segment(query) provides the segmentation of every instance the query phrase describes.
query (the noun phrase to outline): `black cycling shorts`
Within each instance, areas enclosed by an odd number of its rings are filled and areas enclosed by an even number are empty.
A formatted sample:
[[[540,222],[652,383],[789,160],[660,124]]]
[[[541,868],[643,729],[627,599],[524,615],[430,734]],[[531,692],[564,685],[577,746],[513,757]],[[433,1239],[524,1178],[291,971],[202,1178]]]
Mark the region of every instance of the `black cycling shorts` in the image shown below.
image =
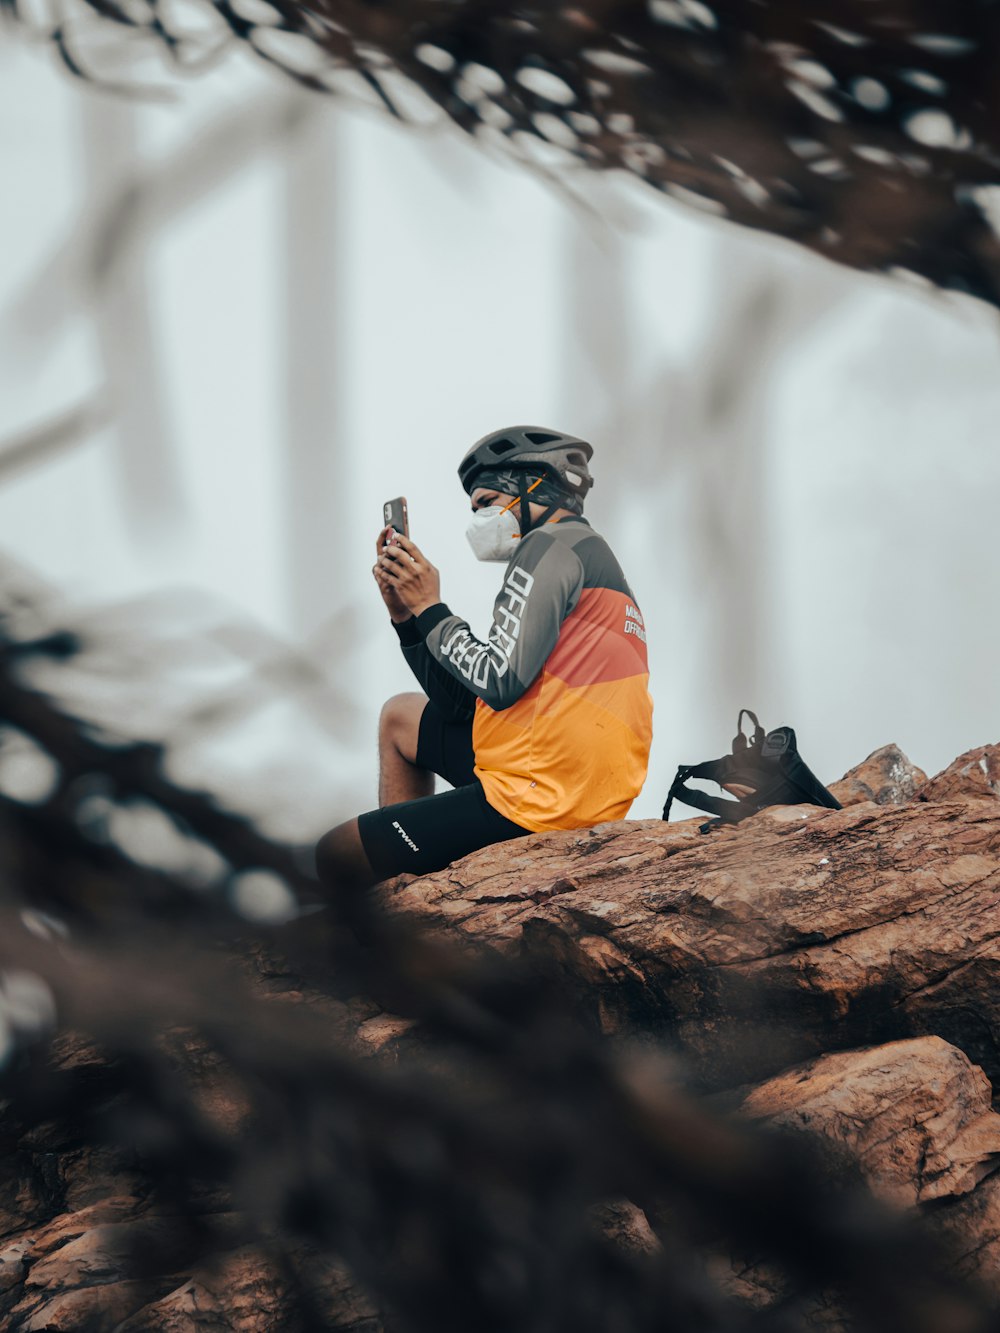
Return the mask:
[[[374,872],[382,879],[401,873],[423,875],[439,869],[484,846],[526,835],[529,831],[505,818],[490,806],[481,785],[473,772],[472,723],[448,723],[432,703],[428,703],[421,718],[416,759],[419,767],[436,773],[455,786],[455,790],[416,800],[399,803],[359,815],[358,826],[364,849]]]
[[[419,725],[416,758],[417,766],[441,776],[453,787],[458,788],[478,781],[474,772],[474,752],[472,738],[473,723],[471,719],[465,722],[448,721],[434,703],[428,702],[423,711]]]

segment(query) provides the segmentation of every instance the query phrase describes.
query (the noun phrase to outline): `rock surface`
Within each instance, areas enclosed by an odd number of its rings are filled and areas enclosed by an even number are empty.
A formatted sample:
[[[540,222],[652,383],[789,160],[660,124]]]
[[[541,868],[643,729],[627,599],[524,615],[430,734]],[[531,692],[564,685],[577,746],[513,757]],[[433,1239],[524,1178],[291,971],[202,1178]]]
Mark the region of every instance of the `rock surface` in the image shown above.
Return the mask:
[[[602,1032],[626,1036],[653,1028],[670,1038],[708,1088],[757,1083],[744,1097],[745,1113],[822,1135],[850,1156],[877,1193],[899,1204],[932,1205],[935,1225],[952,1238],[960,1268],[1000,1291],[1000,1119],[991,1108],[991,1081],[1000,1077],[1000,810],[996,804],[1000,746],[972,750],[931,781],[892,745],[877,751],[832,788],[846,809],[774,808],[734,828],[699,834],[700,821],[626,823],[483,850],[437,876],[384,888],[389,910],[412,912],[437,931],[461,934],[505,953],[523,953],[556,966]],[[766,1303],[777,1295],[766,1274],[749,1270],[728,1284],[750,1303]]]
[[[437,875],[384,885],[380,895],[389,912],[413,914],[435,933],[540,961],[554,968],[585,1017],[608,1036],[655,1035],[679,1051],[701,1085],[737,1098],[744,1116],[819,1135],[852,1160],[878,1195],[926,1211],[954,1245],[959,1267],[1000,1289],[1000,1118],[991,1107],[990,1081],[1000,1076],[1000,746],[971,751],[930,781],[892,745],[877,751],[833,788],[846,808],[782,807],[703,836],[698,818],[677,825],[644,820],[525,839],[474,854]],[[173,1218],[152,1212],[140,1172],[113,1146],[83,1148],[57,1126],[27,1141],[8,1137],[0,1175],[0,1322],[13,1333],[61,1329],[112,1333],[294,1329],[283,1278],[240,1233],[239,1218],[212,1201],[214,1258],[191,1254],[189,1234]],[[319,1269],[318,1285],[330,1327],[349,1333],[379,1333],[377,1311],[335,1264]],[[358,1047],[376,1059],[393,1059],[420,1039],[413,1023],[359,1002],[351,1012]],[[618,1199],[596,1220],[626,1251],[654,1253],[659,1243],[635,1205]],[[187,1052],[203,1083],[205,1112],[240,1124],[246,1108],[230,1105],[218,1071],[191,1046]],[[105,1072],[100,1052],[62,1036],[54,1048],[55,1067],[92,1078]],[[131,1260],[137,1242],[158,1254],[157,1277],[137,1277]],[[750,1302],[771,1300],[765,1277],[747,1272],[736,1283]],[[285,1002],[314,1004],[306,992],[288,992]]]
[[[840,781],[830,785],[829,789],[843,807],[871,800],[880,805],[899,805],[913,799],[917,792],[927,781],[927,775],[920,769],[913,765],[896,745],[887,745],[875,751],[861,764],[852,769]]]
[[[1000,925],[1000,807],[973,799],[895,807],[862,803],[837,812],[808,807],[774,807],[736,827],[700,835],[697,820],[675,825],[650,821],[601,826],[585,832],[527,838],[510,847],[485,849],[439,875],[385,889],[390,908],[412,912],[437,930],[459,933],[505,952],[524,951],[557,967],[605,1032],[623,1034],[652,1026],[674,1041],[707,1087],[721,1087],[758,1080],[825,1051],[926,1033],[952,1040],[995,1079],[1000,1073],[995,1035],[1000,1029]]]
[[[987,745],[971,750],[960,756],[941,773],[920,787],[916,793],[916,799],[923,801],[945,801],[959,799],[1000,799],[1000,745]]]
[[[847,1149],[876,1193],[897,1204],[909,1205],[967,1195],[1000,1164],[1000,1116],[991,1109],[991,1087],[983,1072],[960,1051],[937,1037],[923,1037],[860,1050],[827,1055],[785,1071],[753,1089],[742,1103],[742,1113],[780,1126],[820,1134]]]

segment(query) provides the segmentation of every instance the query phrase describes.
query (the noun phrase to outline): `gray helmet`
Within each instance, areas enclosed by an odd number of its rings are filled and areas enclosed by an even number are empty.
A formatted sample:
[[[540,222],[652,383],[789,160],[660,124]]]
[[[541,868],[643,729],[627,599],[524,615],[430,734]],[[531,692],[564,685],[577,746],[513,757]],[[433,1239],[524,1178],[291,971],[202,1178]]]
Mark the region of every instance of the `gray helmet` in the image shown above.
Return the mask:
[[[475,487],[477,476],[487,471],[506,470],[513,468],[533,468],[548,474],[569,494],[582,501],[593,484],[588,465],[594,451],[589,443],[564,433],[534,426],[516,426],[492,432],[478,440],[466,454],[457,470],[465,492],[471,495]]]

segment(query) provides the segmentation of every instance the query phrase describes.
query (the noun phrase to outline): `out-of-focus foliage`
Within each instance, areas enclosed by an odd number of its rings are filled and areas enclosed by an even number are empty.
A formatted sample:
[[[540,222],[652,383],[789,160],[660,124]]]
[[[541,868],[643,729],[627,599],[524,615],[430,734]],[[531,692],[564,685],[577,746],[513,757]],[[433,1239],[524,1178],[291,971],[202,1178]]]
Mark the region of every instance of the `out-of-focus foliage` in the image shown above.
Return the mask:
[[[951,1282],[936,1250],[916,1228],[883,1210],[846,1174],[834,1182],[820,1160],[798,1145],[735,1126],[690,1095],[653,1030],[642,1045],[617,1048],[582,1021],[569,996],[543,974],[497,958],[449,952],[401,924],[347,911],[363,944],[333,909],[286,911],[284,923],[265,925],[219,889],[240,869],[266,868],[300,904],[316,895],[313,881],[293,852],[168,775],[169,744],[142,744],[74,715],[26,680],[33,659],[70,666],[82,647],[75,632],[32,633],[31,606],[10,606],[0,664],[0,717],[5,745],[35,746],[18,788],[8,769],[0,816],[0,992],[5,1140],[0,1201],[17,1197],[15,1219],[39,1229],[87,1185],[98,1198],[128,1190],[118,1225],[132,1241],[120,1272],[153,1302],[235,1250],[254,1249],[258,1291],[280,1289],[282,1329],[397,1329],[416,1333],[617,1332],[797,1329],[812,1311],[848,1310],[854,1329],[972,1333],[997,1327],[981,1297]],[[110,825],[96,827],[86,808],[98,787],[109,804],[137,802],[212,850],[226,867],[208,887],[184,866],[142,866]],[[644,1249],[623,1247],[598,1224],[600,1207],[624,1198],[645,1209],[660,1239]],[[766,1311],[752,1311],[732,1295],[730,1253],[767,1264],[781,1298]],[[383,1314],[348,1319],[330,1295],[330,1263],[343,1264]],[[391,1058],[375,1056],[357,1040],[358,1027],[387,1013],[403,1016]]]
[[[836,261],[867,270],[903,270],[996,303],[1000,300],[1000,170],[1000,120],[994,72],[1000,44],[1000,14],[989,0],[954,7],[941,0],[839,1],[721,0],[587,0],[567,5],[505,4],[490,0],[410,0],[373,4],[336,0],[307,5],[288,0],[213,0],[213,5],[157,0],[74,0],[37,11],[28,0],[2,0],[5,6],[54,42],[73,72],[135,90],[149,85],[125,70],[152,46],[184,73],[200,69],[238,39],[312,89],[373,99],[396,116],[421,121],[436,107],[469,133],[501,143],[527,162],[566,180],[570,168],[623,169],[678,198],[748,226],[786,236]]]
[[[19,829],[20,853],[7,870],[7,887],[35,899],[41,882],[50,906],[82,920],[104,909],[141,919],[156,900],[171,904],[182,889],[201,907],[216,901],[248,905],[248,915],[279,917],[291,910],[287,894],[313,888],[311,850],[293,844],[311,840],[326,811],[348,799],[333,767],[353,724],[351,702],[330,683],[316,660],[190,596],[150,598],[148,603],[72,615],[39,583],[7,563],[0,573],[0,807]],[[190,780],[201,774],[239,796],[257,818],[231,812],[225,799]],[[309,753],[279,755],[275,730],[295,744],[309,739]],[[254,753],[254,735],[264,723],[270,754],[264,763]],[[312,779],[312,802],[302,811],[296,796],[299,778]],[[295,830],[285,843],[274,839],[275,827]],[[226,762],[235,735],[240,757]]]

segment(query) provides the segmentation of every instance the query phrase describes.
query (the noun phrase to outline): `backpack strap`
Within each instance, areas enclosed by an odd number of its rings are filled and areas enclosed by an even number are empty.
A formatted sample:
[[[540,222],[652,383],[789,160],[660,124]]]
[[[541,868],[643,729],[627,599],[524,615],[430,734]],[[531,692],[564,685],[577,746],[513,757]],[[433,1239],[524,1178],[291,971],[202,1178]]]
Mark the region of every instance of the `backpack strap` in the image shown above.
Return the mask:
[[[700,764],[680,766],[668,793],[662,816],[663,820],[668,820],[673,801],[678,798],[685,804],[713,815],[722,822],[735,823],[752,811],[746,801],[725,797],[717,797],[686,785],[689,778],[704,778],[721,784],[721,779],[732,782],[732,756],[725,756],[720,759],[704,762]]]
[[[765,741],[765,734],[755,713],[748,709],[741,709],[738,718],[737,733],[732,742],[732,752],[734,756],[750,751],[760,751]],[[743,720],[745,716],[750,718],[755,729],[751,738],[747,738],[743,730]]]

